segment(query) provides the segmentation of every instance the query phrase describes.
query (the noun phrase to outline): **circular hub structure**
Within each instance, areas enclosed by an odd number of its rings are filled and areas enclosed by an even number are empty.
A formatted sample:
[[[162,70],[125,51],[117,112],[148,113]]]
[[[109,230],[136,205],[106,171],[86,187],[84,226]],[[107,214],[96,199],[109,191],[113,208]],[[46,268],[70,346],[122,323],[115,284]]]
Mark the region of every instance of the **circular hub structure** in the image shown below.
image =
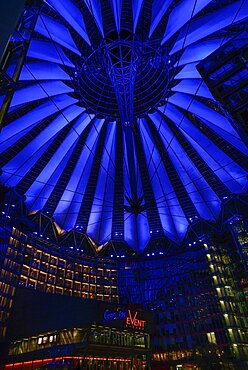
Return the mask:
[[[171,62],[164,50],[160,47],[158,42],[151,41],[143,42],[132,37],[124,40],[120,39],[114,41],[110,39],[103,40],[100,47],[96,50],[87,58],[81,60],[77,67],[76,88],[79,93],[83,105],[87,107],[89,111],[103,117],[108,117],[110,120],[121,119],[121,111],[132,107],[133,113],[133,117],[141,117],[155,108],[162,104],[169,93],[168,86],[172,73]],[[125,102],[120,103],[120,99]]]

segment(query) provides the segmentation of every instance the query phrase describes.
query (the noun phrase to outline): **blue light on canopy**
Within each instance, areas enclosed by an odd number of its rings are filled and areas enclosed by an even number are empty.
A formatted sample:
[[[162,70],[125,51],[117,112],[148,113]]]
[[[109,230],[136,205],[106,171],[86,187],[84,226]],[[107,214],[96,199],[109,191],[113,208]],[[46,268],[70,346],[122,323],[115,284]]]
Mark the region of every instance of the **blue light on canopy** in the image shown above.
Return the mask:
[[[197,99],[192,100],[191,96],[186,94],[176,93],[172,97],[168,99],[169,102],[174,104],[181,108],[184,108],[200,117],[203,120],[207,121],[214,126],[216,131],[227,140],[229,141],[240,150],[245,153],[248,154],[246,146],[241,142],[237,132],[234,129],[228,119],[218,112],[217,112],[209,107],[206,107],[206,105]],[[159,108],[160,111],[162,108]]]
[[[213,0],[185,0],[176,5],[175,7],[172,11],[169,17],[165,33],[162,41],[162,45],[164,43],[173,35],[183,26],[188,22],[210,3]]]
[[[121,14],[122,4],[122,0],[117,1],[115,0],[111,0],[111,3],[113,10],[115,22],[116,24],[117,32],[120,33],[121,27],[120,29],[121,23]]]
[[[179,51],[182,47],[186,47],[191,44],[208,36],[215,33],[220,30],[224,28],[234,21],[236,23],[248,16],[248,4],[246,1],[240,0],[221,9],[218,9],[212,13],[207,14],[197,19],[192,20],[190,27],[186,24],[181,30],[177,40],[171,52],[173,53]],[[226,15],[223,17],[223,13]]]
[[[141,120],[140,127],[143,141],[143,145],[147,147],[146,155],[146,159],[153,190],[155,197],[162,225],[165,232],[171,238],[175,239],[175,241],[179,241],[185,234],[188,224],[175,193],[172,185],[168,177],[167,173],[157,149],[154,145],[151,134],[149,131],[147,124],[145,120]],[[150,152],[154,152],[151,159]],[[156,119],[155,115],[149,117]]]
[[[133,17],[133,31],[135,34],[140,14],[142,8],[143,0],[132,0]]]
[[[30,43],[30,44],[27,55],[31,58],[34,58],[40,60],[48,61],[56,63],[74,68],[75,67],[74,65],[67,56],[61,47],[53,42],[49,40],[44,40],[32,39]]]
[[[156,28],[167,10],[171,4],[173,0],[156,0],[153,2],[152,13],[152,19],[150,27],[149,37],[150,37]]]
[[[101,5],[100,0],[84,0],[84,1],[93,17],[96,23],[96,24],[100,31],[102,36],[104,37],[103,25],[102,18]],[[122,0],[118,1],[114,1],[118,4],[116,8],[119,8],[119,2],[122,1]],[[116,23],[118,23],[117,19],[115,18],[116,19]]]
[[[34,31],[0,139],[1,182],[24,194],[29,211],[47,211],[64,230],[79,227],[99,246],[111,240],[125,242],[136,251],[143,251],[151,239],[167,238],[179,244],[185,236],[192,219],[218,220],[222,200],[233,193],[241,194],[247,190],[248,150],[229,120],[219,108],[196,68],[199,62],[233,37],[233,25],[246,21],[248,14],[247,1],[189,0],[110,0],[85,0],[80,2],[75,0],[44,0]],[[15,67],[11,63],[6,71],[11,77]]]
[[[87,146],[84,147],[78,160],[76,164],[73,172],[67,185],[54,213],[54,215],[58,220],[64,229],[69,229],[76,226],[77,222],[78,213],[80,209],[86,189],[90,176],[91,172],[91,168],[93,164],[95,152],[97,148],[97,143],[99,139],[99,132],[102,128],[103,120],[101,120],[96,123],[96,126],[93,126],[88,137]]]
[[[44,151],[47,149],[47,143],[50,139],[52,141],[54,136],[56,136],[64,127],[68,122],[76,117],[84,110],[80,107],[74,106],[70,106],[64,110],[49,125],[27,145],[10,161],[3,167],[4,172],[9,179],[6,183],[9,186],[15,186],[19,179],[19,177],[25,176],[30,167],[34,166],[36,162]]]
[[[12,99],[11,106],[12,107],[16,105],[22,104],[36,100],[66,93],[72,92],[74,90],[60,81],[46,81],[38,84],[34,84],[27,87],[21,88],[15,91],[14,95]]]
[[[29,62],[31,63],[26,63],[26,65],[24,65],[20,76],[20,80],[25,80],[29,81],[34,80],[70,80],[70,76],[58,65],[54,63],[46,62]]]
[[[166,123],[166,120],[157,113],[150,116],[159,131],[159,133],[164,143],[165,148],[167,148],[168,154],[174,166],[176,173],[178,174],[183,185],[186,189],[195,207],[195,214],[213,221],[215,220],[218,214],[220,205],[220,201],[217,196],[213,191],[185,151],[175,136]],[[168,106],[168,107],[165,113],[168,118],[172,120],[175,110]],[[186,217],[181,219],[181,225],[185,224],[187,222]],[[181,118],[179,114],[174,117],[176,125],[178,118]],[[159,126],[162,119],[163,121],[163,125]]]
[[[196,67],[198,63],[197,62],[195,63],[191,63],[187,64],[175,75],[175,79],[180,79],[184,80],[189,78],[192,79],[194,78],[199,79],[202,81],[201,76],[196,68]]]
[[[90,215],[87,229],[87,233],[90,237],[95,239],[97,234],[97,239],[101,245],[108,241],[111,235],[112,221],[114,189],[115,167],[114,165],[115,161],[115,123],[110,122],[112,123],[108,125],[108,130],[105,141],[105,146],[109,149],[109,153],[106,151],[104,151],[101,159],[101,165],[98,174],[98,178]]]
[[[86,30],[84,21],[83,16],[80,10],[72,0],[63,1],[51,0],[47,0],[48,2],[51,6],[53,8],[60,14],[62,18],[66,20],[85,41],[90,45],[90,41]]]
[[[220,46],[229,41],[228,37],[224,38],[217,37],[210,39],[204,39],[193,44],[188,46],[184,51],[181,57],[178,62],[176,62],[178,66],[184,65],[188,63],[197,62],[198,62],[205,58],[219,48]]]
[[[56,21],[49,17],[44,14],[40,14],[36,23],[35,30],[38,33],[44,36],[49,38],[51,37],[54,41],[77,54],[80,55],[80,53],[72,38],[72,37],[68,29],[61,23]]]
[[[211,99],[213,98],[212,95],[207,86],[202,80],[196,79],[185,79],[172,88],[172,91],[176,91],[184,93],[193,95],[200,96]]]
[[[42,209],[54,188],[56,184],[58,179],[64,171],[69,159],[73,152],[81,134],[87,125],[89,124],[90,118],[86,113],[80,114],[72,128],[70,130],[68,134],[47,164],[36,179],[32,184],[26,194],[27,198],[27,203],[30,204],[30,209],[33,211],[37,210]],[[33,200],[32,194],[37,194],[37,193],[41,194],[39,198],[35,197]]]
[[[33,109],[32,109],[27,113],[18,118],[3,128],[0,137],[0,153],[3,153],[8,147],[12,145],[19,140],[29,131],[34,129],[42,120],[47,118],[53,114],[75,103],[77,100],[65,94],[55,96],[52,100],[48,99],[43,103],[43,102]]]

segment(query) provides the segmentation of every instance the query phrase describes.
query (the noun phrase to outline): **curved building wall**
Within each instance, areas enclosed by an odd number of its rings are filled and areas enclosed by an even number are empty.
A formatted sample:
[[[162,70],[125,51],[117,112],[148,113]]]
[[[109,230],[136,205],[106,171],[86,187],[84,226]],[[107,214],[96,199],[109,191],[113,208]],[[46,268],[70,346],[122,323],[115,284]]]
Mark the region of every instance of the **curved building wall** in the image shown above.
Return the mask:
[[[83,298],[96,299],[111,302],[119,302],[117,283],[117,271],[116,262],[109,260],[95,257],[84,257],[68,256],[67,252],[62,250],[59,252],[52,251],[47,247],[41,244],[32,244],[28,239],[22,246],[22,259],[20,262],[20,270],[19,285],[49,293],[55,293],[67,295],[71,295]],[[9,247],[7,251],[7,258],[9,265],[16,257],[20,252],[20,237],[25,238],[19,231],[14,228]]]
[[[72,253],[68,256],[68,251],[62,249],[56,250],[43,241],[38,244],[34,239],[30,239],[24,234],[15,228],[8,230],[6,226],[2,231],[1,251],[2,251],[0,283],[0,340],[5,337],[10,312],[16,288],[18,285],[44,292],[73,296],[89,299],[95,299],[110,302],[119,302],[117,282],[117,269],[116,262],[112,260],[95,257],[83,257],[76,253]]]
[[[247,351],[247,304],[245,300],[245,272],[239,249],[236,245],[234,232],[244,228],[244,222],[239,220],[240,228],[235,220],[232,234],[211,235],[203,241],[194,242],[179,251],[168,251],[166,255],[159,256],[154,253],[135,259],[115,259],[84,256],[69,249],[57,246],[40,238],[33,238],[32,234],[27,236],[15,228],[9,230],[10,243],[3,242],[5,257],[2,264],[1,281],[1,298],[2,336],[5,335],[12,304],[17,286],[22,286],[29,289],[49,293],[76,297],[130,305],[137,304],[154,312],[156,317],[152,342],[154,363],[169,363],[191,361],[198,363],[211,352],[211,361],[218,363],[220,358],[228,364],[234,363],[241,368],[246,365]],[[246,241],[238,233],[239,243]]]

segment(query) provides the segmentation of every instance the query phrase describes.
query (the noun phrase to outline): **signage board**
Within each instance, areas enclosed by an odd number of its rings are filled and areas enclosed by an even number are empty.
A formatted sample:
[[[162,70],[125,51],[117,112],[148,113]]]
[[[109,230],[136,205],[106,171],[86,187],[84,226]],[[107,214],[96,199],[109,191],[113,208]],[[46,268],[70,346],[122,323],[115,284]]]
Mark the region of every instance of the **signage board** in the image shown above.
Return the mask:
[[[138,330],[145,331],[146,327],[147,320],[145,320],[142,316],[142,312],[140,311],[128,309],[125,309],[118,307],[115,309],[106,308],[103,314],[103,323],[115,324],[118,322],[124,326],[128,329],[133,329]]]

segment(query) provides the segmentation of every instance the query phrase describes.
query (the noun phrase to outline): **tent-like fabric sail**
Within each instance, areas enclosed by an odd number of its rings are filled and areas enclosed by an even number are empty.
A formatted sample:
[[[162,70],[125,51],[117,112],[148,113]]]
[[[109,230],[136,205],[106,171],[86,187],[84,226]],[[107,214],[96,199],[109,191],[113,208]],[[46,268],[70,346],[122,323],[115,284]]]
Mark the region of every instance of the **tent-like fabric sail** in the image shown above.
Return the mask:
[[[26,204],[30,212],[42,211],[49,214],[64,231],[76,228],[85,233],[99,246],[111,240],[126,243],[135,251],[143,251],[150,240],[166,237],[176,243],[182,241],[192,220],[202,219],[214,222],[218,219],[223,199],[234,193],[240,194],[247,190],[248,150],[228,118],[218,106],[197,69],[198,63],[232,38],[234,24],[248,20],[248,3],[211,0],[153,1],[112,0],[108,2],[97,0],[85,0],[80,3],[74,0],[44,0],[34,29],[25,60],[0,137],[1,182],[26,196]],[[7,72],[11,73],[14,65],[10,65]]]

